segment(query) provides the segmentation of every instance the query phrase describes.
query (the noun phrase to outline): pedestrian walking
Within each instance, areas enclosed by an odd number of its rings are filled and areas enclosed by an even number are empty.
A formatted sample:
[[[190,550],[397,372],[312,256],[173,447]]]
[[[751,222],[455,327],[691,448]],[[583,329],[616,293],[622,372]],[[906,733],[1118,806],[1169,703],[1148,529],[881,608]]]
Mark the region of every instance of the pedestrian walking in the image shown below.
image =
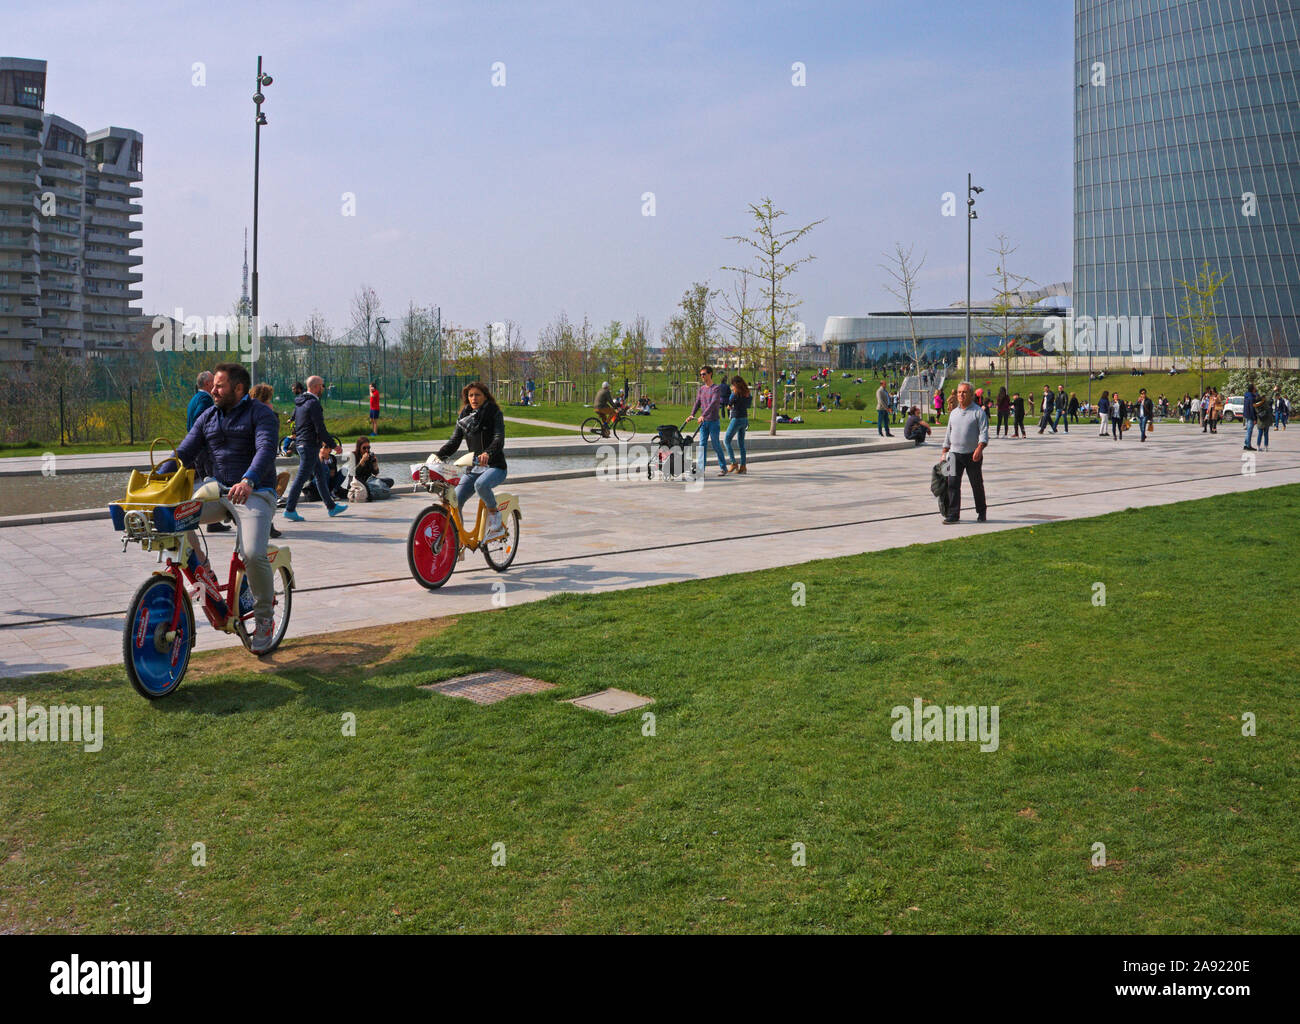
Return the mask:
[[[1077,394],[1072,392],[1069,396],[1068,410],[1068,416],[1078,425],[1079,419],[1080,403],[1078,399]]]
[[[1021,439],[1026,438],[1025,421],[1025,405],[1024,400],[1017,391],[1012,398],[1012,409],[1014,420],[1014,437]]]
[[[719,408],[722,400],[718,389],[713,382],[713,368],[706,365],[699,369],[700,382],[695,402],[686,421],[688,423],[695,419],[698,411],[700,424],[699,431],[700,436],[697,460],[697,475],[702,479],[706,471],[707,449],[711,443],[717,455],[720,468],[719,476],[725,477],[728,472],[727,460],[720,441]]]
[[[889,430],[889,420],[891,405],[891,397],[884,379],[881,379],[876,393],[877,409],[877,427],[879,436],[892,437],[892,433]]]
[[[1054,397],[1055,422],[1053,426],[1054,433],[1057,427],[1063,425],[1067,434],[1069,424],[1068,415],[1068,396],[1065,391],[1063,384],[1058,385],[1058,390]]]
[[[983,409],[972,405],[973,388],[969,381],[963,381],[956,390],[957,406],[950,415],[943,445],[943,455],[948,458],[950,451],[948,487],[948,516],[942,521],[946,524],[956,524],[960,519],[962,475],[968,476],[979,523],[986,521],[986,498],[982,475],[982,455],[988,444],[988,419]]]
[[[1055,400],[1049,386],[1044,385],[1041,401],[1041,417],[1039,423],[1039,435],[1043,434],[1046,428],[1050,427],[1053,433],[1057,433],[1057,428],[1052,422]]]
[[[1101,395],[1098,401],[1098,411],[1100,426],[1099,436],[1103,437],[1107,436],[1108,430],[1108,422],[1111,402],[1108,390],[1104,390]]]
[[[296,510],[298,500],[304,486],[309,480],[313,480],[330,516],[334,517],[347,510],[347,505],[335,501],[331,492],[325,467],[320,461],[320,448],[327,445],[337,452],[342,452],[341,444],[326,430],[320,398],[325,386],[321,377],[313,375],[306,382],[307,391],[295,399],[294,421],[300,462],[298,471],[289,487],[286,501],[285,520],[302,523],[305,519]]]
[[[379,417],[380,407],[380,395],[376,385],[373,381],[370,386],[369,399],[369,414],[371,425],[371,437],[377,436],[377,422]]]
[[[1137,409],[1140,432],[1140,442],[1145,442],[1146,438],[1148,425],[1154,417],[1153,403],[1145,388],[1141,388],[1139,393]]]
[[[735,471],[740,474],[747,474],[747,456],[745,438],[749,421],[748,414],[752,399],[750,389],[741,376],[737,375],[731,380],[731,395],[730,399],[731,417],[725,437],[725,443],[727,454]],[[733,446],[733,439],[738,443],[740,453],[738,461]]]
[[[1256,445],[1258,451],[1267,451],[1270,429],[1274,421],[1273,403],[1271,397],[1262,393],[1256,399],[1256,411],[1258,434]]]
[[[1117,391],[1111,396],[1110,405],[1110,415],[1111,429],[1113,440],[1121,440],[1123,435],[1123,423],[1128,410],[1127,404],[1123,400]]]
[[[1002,436],[1008,432],[1011,409],[1011,400],[1004,385],[999,390],[996,402],[997,420],[997,427],[996,436]]]
[[[1251,444],[1253,433],[1257,426],[1256,397],[1253,383],[1248,383],[1243,398],[1243,420],[1245,421],[1246,431],[1244,450],[1256,450]]]

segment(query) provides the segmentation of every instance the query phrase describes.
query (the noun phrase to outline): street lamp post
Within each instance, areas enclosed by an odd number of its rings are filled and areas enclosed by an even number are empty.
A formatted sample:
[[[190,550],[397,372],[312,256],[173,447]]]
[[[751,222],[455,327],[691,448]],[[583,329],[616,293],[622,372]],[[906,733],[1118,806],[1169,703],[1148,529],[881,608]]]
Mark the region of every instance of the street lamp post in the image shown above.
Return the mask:
[[[971,328],[971,270],[972,248],[972,229],[971,222],[978,217],[975,207],[975,195],[984,191],[981,187],[972,185],[972,175],[968,172],[968,232],[967,277],[966,330],[963,356],[965,377],[971,377],[970,362]]]
[[[391,320],[381,317],[376,320],[376,328],[381,344],[381,382],[383,386],[381,394],[386,393],[387,386],[386,379],[386,337],[383,331],[383,326],[389,324]]]
[[[260,128],[267,123],[267,118],[260,108],[265,98],[262,89],[272,84],[273,78],[263,72],[262,62],[263,58],[259,54],[257,65],[256,91],[252,98],[256,108],[255,126],[254,210],[253,215],[253,249],[251,303],[253,343],[260,344],[258,337],[259,323],[258,224],[260,172]],[[256,381],[257,353],[254,352],[252,380]]]

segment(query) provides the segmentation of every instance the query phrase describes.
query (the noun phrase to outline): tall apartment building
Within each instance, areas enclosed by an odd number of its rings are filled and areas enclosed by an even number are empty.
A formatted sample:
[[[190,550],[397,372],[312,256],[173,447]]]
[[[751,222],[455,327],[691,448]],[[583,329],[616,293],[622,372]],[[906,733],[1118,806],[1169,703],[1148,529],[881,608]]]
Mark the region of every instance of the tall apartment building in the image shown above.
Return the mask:
[[[140,247],[141,214],[142,136],[133,130],[111,127],[90,133],[70,121],[44,111],[45,61],[0,57],[0,364],[30,365],[39,349],[59,349],[95,356],[125,350],[130,336],[129,319],[138,315]]]

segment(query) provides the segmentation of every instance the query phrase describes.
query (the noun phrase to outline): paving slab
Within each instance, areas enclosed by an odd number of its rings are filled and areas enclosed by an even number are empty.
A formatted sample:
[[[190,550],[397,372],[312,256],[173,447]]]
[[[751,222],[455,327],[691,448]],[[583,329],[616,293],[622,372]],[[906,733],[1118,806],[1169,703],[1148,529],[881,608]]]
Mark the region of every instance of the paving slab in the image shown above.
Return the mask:
[[[280,523],[298,575],[288,642],[349,627],[374,626],[515,605],[562,592],[593,593],[750,571],[1048,522],[1040,517],[1081,518],[1121,510],[1300,482],[1300,431],[1274,431],[1270,453],[1243,453],[1240,428],[1208,436],[1194,430],[1163,429],[1148,442],[1103,440],[1085,425],[1070,433],[1017,440],[995,439],[985,458],[990,522],[976,524],[968,499],[961,524],[942,526],[929,487],[930,468],[938,457],[937,445],[753,464],[746,476],[708,477],[701,489],[673,483],[579,477],[503,486],[519,495],[524,516],[519,558],[505,575],[492,572],[478,553],[468,553],[444,588],[425,591],[407,573],[405,543],[410,522],[429,498],[402,494],[387,502],[351,506],[344,516],[331,520],[318,508],[303,507],[308,520],[301,524]],[[131,596],[157,563],[133,546],[124,551],[108,523],[100,521],[8,527],[0,552],[0,677],[120,663],[122,621]],[[197,649],[238,645],[238,640],[201,627]],[[230,535],[213,539],[218,564],[224,564]]]

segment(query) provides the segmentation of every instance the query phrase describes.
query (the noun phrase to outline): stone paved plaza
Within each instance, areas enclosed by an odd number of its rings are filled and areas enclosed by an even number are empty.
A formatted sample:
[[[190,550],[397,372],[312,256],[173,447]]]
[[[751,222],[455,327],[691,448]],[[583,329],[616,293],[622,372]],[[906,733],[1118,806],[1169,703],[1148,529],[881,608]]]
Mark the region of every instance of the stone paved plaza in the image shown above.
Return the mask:
[[[1147,444],[1138,443],[1136,427],[1123,443],[1098,438],[1096,425],[1079,424],[1070,433],[1017,440],[994,439],[985,459],[990,522],[977,525],[965,490],[963,521],[959,526],[942,526],[928,484],[939,446],[752,463],[750,475],[718,479],[712,466],[704,488],[694,493],[680,484],[600,480],[593,476],[508,485],[521,499],[524,516],[519,558],[504,576],[490,571],[479,553],[469,553],[444,588],[429,593],[409,578],[404,544],[410,523],[428,497],[403,494],[387,502],[354,506],[340,519],[328,520],[319,506],[304,506],[306,524],[279,523],[292,550],[297,579],[287,648],[304,636],[493,608],[494,582],[503,582],[506,606],[565,592],[595,592],[717,576],[1069,518],[1300,482],[1300,431],[1274,431],[1271,451],[1256,455],[1254,474],[1243,473],[1242,428],[1226,426],[1218,436],[1203,435],[1199,428],[1162,423]],[[107,520],[0,528],[0,677],[119,663],[124,612],[132,594],[154,566],[154,557],[133,546],[124,553]],[[198,651],[238,643],[208,628],[199,615]],[[213,547],[222,575],[231,534]]]

